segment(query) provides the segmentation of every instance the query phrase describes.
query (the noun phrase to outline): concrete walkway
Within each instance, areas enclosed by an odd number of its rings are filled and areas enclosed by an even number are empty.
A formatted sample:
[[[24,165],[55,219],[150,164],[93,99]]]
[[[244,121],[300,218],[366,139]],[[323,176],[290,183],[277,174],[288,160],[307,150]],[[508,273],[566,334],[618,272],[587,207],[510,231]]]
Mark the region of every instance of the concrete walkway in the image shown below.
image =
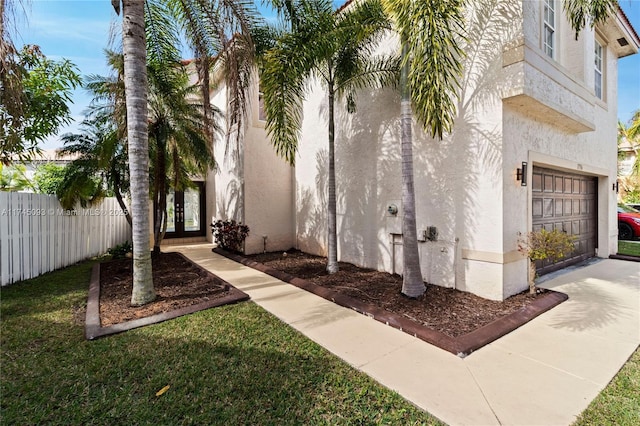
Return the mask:
[[[568,294],[569,300],[518,329],[463,359],[374,320],[211,252],[211,244],[172,247],[250,295],[253,301],[350,364],[450,425],[569,425],[579,415],[615,375],[640,343],[640,263],[606,259],[556,276],[541,285]]]

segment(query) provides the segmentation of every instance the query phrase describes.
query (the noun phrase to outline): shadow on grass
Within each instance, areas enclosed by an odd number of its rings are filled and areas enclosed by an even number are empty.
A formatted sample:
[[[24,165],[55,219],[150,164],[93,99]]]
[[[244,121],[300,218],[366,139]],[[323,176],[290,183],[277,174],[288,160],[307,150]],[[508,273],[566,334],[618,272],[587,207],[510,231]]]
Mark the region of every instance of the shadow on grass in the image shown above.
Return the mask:
[[[35,278],[19,282],[2,288],[2,318],[22,315],[39,313],[43,314],[59,308],[60,297],[64,300],[78,291],[78,281],[85,285],[90,279],[92,265],[97,261],[85,261],[62,269],[46,273]],[[86,297],[86,288],[82,296]],[[28,303],[23,302],[28,299]]]
[[[75,302],[86,297],[88,265],[77,272],[78,277],[67,282],[65,290],[52,297],[45,281],[29,284],[40,288],[25,289],[26,283],[2,290],[1,315],[2,415],[4,424],[283,424],[386,423],[390,424],[435,423],[434,419],[405,401],[396,394],[377,385],[365,375],[357,372],[252,303],[225,306],[95,341],[84,341],[83,324],[74,320]],[[35,300],[29,298],[32,290],[51,300],[45,309]],[[24,306],[21,315],[9,315],[5,309],[17,304]],[[169,385],[168,391],[160,396],[155,393]]]

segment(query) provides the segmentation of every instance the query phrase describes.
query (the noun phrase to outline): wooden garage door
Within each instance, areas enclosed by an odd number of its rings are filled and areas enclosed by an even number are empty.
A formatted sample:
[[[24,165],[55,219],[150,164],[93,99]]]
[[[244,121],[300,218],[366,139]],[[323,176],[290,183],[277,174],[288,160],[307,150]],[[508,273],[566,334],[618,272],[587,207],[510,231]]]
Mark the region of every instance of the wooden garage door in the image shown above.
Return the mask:
[[[589,176],[580,175],[549,169],[534,167],[532,181],[532,215],[534,232],[543,228],[549,231],[559,229],[576,236],[575,249],[570,256],[558,262],[545,261],[537,263],[537,270],[540,275],[580,262],[595,255],[597,236],[597,178]]]

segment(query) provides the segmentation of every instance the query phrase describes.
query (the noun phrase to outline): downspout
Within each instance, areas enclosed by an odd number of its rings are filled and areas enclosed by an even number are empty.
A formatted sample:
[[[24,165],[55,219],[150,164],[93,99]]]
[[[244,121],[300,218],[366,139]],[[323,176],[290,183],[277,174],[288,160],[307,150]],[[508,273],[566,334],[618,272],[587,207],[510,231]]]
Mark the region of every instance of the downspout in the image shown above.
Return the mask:
[[[292,225],[292,241],[294,248],[299,249],[299,244],[297,230],[297,189],[296,170],[295,166],[291,166],[291,203]]]
[[[391,251],[391,270],[392,275],[396,274],[395,267],[395,246],[399,245],[403,245],[401,241],[397,241],[396,238],[398,236],[402,237],[402,234],[394,233],[390,233],[391,241],[390,239]]]

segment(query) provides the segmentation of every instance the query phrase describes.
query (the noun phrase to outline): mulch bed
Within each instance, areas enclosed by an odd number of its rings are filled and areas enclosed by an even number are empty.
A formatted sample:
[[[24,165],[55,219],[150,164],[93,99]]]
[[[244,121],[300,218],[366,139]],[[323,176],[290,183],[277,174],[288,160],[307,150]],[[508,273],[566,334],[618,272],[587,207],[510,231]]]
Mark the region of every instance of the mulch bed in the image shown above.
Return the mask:
[[[330,275],[326,271],[326,258],[311,255],[296,251],[240,256],[216,249],[218,253],[277,277],[297,286],[407,332],[453,353],[464,356],[511,331],[568,298],[565,294],[540,289],[537,294],[532,295],[527,291],[511,297],[502,302],[487,300],[470,293],[428,284],[425,294],[420,299],[411,299],[401,294],[402,278],[398,275],[362,268],[340,261],[340,272]]]
[[[163,321],[201,310],[249,299],[249,296],[189,260],[179,253],[162,253],[152,259],[154,288],[156,292],[156,298],[153,302],[136,308],[130,304],[133,282],[133,259],[121,259],[98,264],[94,268],[87,307],[86,334],[89,339]]]
[[[246,265],[253,267],[334,302],[362,313],[460,356],[464,356],[506,334],[567,299],[565,294],[545,290],[533,295],[524,292],[501,302],[484,299],[469,293],[428,284],[424,297],[411,300],[400,293],[402,280],[400,276],[363,268],[340,262],[340,272],[330,275],[326,273],[326,259],[292,250],[286,253],[269,253],[244,257],[215,249],[219,253]],[[95,265],[93,270],[86,313],[85,327],[87,340],[163,321],[213,307],[249,299],[248,295],[190,261],[179,253],[161,253],[153,262],[154,285],[157,295],[156,301],[141,307],[130,307],[132,287],[132,259],[124,259]]]

